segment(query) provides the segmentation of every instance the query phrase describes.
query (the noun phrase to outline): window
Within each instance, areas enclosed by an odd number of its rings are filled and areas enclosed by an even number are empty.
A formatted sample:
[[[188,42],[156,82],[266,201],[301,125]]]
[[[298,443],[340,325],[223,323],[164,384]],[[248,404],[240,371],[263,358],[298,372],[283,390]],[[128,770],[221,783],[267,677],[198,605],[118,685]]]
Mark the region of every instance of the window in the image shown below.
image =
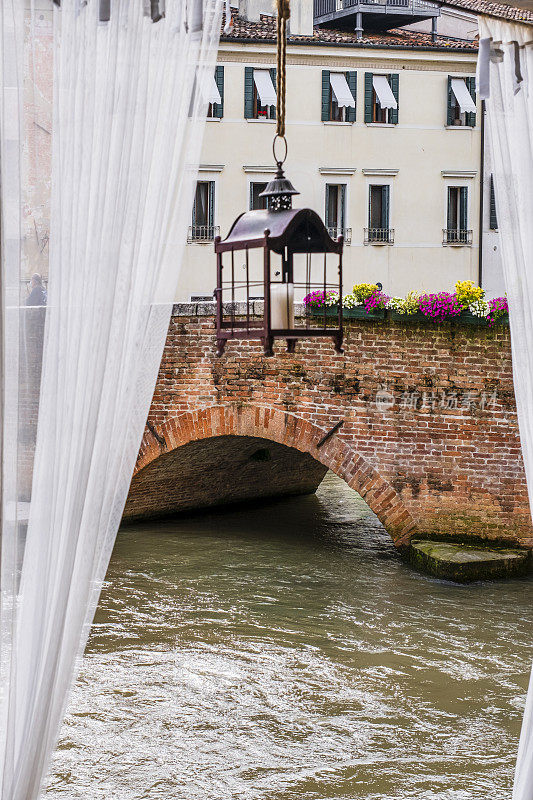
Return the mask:
[[[328,70],[322,70],[322,121],[354,122],[356,118],[357,73],[353,71],[343,73],[332,72]]]
[[[210,89],[209,104],[207,114],[208,118],[223,118],[224,88],[224,66],[218,65],[215,70],[214,76],[211,85]]]
[[[188,240],[191,242],[212,241],[217,234],[214,224],[215,181],[198,181],[197,183],[193,207],[192,218],[192,225],[189,231],[189,235]]]
[[[259,196],[266,189],[267,183],[263,182],[250,182],[250,210],[259,210],[267,208],[267,198]]]
[[[246,119],[275,119],[276,111],[276,93],[275,89],[276,77],[276,69],[262,69],[249,67],[245,67],[244,108],[244,115]]]
[[[345,215],[346,193],[346,184],[326,184],[325,199],[325,223],[331,237],[336,239],[340,235],[345,236]]]
[[[447,192],[447,227],[444,231],[444,236],[443,243],[461,245],[472,243],[472,231],[468,229],[468,187],[457,187],[449,186]]]
[[[368,227],[365,231],[365,244],[394,244],[394,230],[389,228],[390,190],[390,185],[369,185],[369,194]]]
[[[373,73],[365,73],[365,123],[381,123],[398,124],[399,74],[378,75]]]
[[[490,196],[489,219],[489,226],[491,230],[497,230],[498,226],[495,195],[493,175],[491,173],[490,180]]]
[[[475,77],[469,77],[465,78],[448,76],[448,98],[447,125],[452,126],[475,127],[476,121],[476,106]]]

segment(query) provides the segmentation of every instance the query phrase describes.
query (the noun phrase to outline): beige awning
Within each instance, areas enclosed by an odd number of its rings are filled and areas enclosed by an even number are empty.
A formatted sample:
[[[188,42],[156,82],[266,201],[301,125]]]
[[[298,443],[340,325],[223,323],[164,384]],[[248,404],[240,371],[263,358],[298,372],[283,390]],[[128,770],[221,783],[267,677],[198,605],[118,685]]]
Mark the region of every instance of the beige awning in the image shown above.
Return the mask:
[[[459,105],[461,112],[472,113],[476,113],[476,106],[472,98],[463,78],[452,78],[451,83],[451,87]]]
[[[376,93],[380,105],[382,109],[397,109],[397,103],[389,83],[387,77],[383,75],[373,75],[373,87]]]
[[[347,82],[345,75],[341,73],[330,73],[330,83],[338,105],[340,107],[351,107],[355,108],[355,101]]]
[[[253,74],[255,85],[262,105],[267,106],[271,106],[276,105],[277,100],[275,88],[274,88],[269,70],[255,69]]]

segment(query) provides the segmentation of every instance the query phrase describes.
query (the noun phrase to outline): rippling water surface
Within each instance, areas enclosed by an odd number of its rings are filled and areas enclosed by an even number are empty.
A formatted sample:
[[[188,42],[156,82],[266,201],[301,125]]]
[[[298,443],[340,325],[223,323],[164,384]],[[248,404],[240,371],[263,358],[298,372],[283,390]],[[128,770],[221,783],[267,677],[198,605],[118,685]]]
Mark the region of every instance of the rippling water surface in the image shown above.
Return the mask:
[[[460,587],[418,575],[399,560],[385,531],[363,501],[340,480],[329,475],[315,496],[281,501],[269,506],[125,528],[119,534],[81,674],[74,691],[54,762],[47,800],[310,800],[360,798],[368,800],[463,800],[508,799],[533,646],[533,581],[527,580]]]

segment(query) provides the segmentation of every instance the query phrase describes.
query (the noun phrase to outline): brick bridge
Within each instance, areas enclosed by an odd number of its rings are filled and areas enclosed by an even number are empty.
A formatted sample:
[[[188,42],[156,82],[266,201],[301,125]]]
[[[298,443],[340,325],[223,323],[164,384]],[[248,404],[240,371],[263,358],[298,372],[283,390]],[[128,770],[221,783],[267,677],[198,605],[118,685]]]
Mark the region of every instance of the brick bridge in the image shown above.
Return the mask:
[[[265,358],[258,342],[229,342],[224,357],[216,359],[213,316],[192,315],[190,306],[175,306],[155,393],[125,511],[125,519],[142,518],[263,497],[314,491],[329,468],[358,492],[379,518],[397,546],[402,547],[417,533],[512,541],[533,548],[526,484],[521,457],[512,379],[509,329],[505,326],[485,327],[466,326],[455,321],[442,323],[348,320],[344,355],[335,355],[330,341],[300,341],[294,354],[286,353],[278,342],[275,357]],[[324,436],[342,421],[342,425],[324,442]]]

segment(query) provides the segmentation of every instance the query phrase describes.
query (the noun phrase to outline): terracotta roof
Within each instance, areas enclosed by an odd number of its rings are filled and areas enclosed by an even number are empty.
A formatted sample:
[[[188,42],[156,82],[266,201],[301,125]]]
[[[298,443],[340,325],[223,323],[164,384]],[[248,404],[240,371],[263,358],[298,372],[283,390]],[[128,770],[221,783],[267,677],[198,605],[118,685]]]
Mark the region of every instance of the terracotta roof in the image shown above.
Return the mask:
[[[313,36],[289,36],[289,43],[298,44],[310,44],[372,47],[424,48],[468,51],[472,52],[477,50],[477,43],[440,36],[433,42],[430,34],[399,28],[384,32],[364,32],[362,39],[357,39],[355,33],[351,32],[315,27]],[[233,13],[233,30],[228,34],[222,34],[221,41],[229,41],[236,40],[254,42],[276,42],[275,17],[262,15],[259,22],[250,22]],[[471,0],[475,2],[484,2],[484,0]],[[454,0],[458,3],[462,0]]]
[[[443,5],[455,6],[474,13],[478,13],[500,18],[533,24],[533,12],[504,4],[500,3],[490,2],[487,0],[447,0]]]

